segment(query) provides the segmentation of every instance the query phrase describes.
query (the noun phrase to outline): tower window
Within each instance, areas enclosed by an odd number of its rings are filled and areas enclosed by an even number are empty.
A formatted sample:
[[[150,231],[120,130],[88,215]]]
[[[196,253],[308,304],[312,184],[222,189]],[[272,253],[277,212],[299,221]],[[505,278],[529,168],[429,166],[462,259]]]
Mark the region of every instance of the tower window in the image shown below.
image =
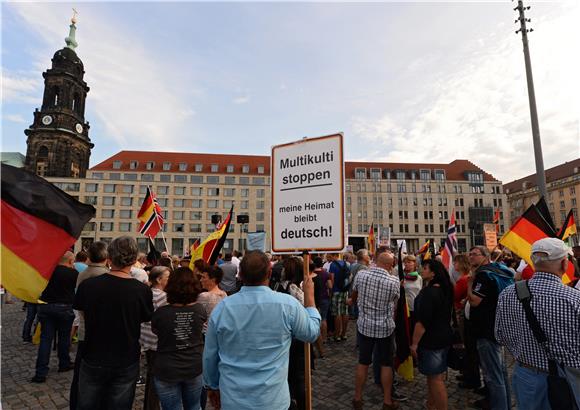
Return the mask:
[[[59,91],[58,87],[54,87],[53,89],[53,93],[54,97],[53,104],[55,107],[58,106],[59,100]]]

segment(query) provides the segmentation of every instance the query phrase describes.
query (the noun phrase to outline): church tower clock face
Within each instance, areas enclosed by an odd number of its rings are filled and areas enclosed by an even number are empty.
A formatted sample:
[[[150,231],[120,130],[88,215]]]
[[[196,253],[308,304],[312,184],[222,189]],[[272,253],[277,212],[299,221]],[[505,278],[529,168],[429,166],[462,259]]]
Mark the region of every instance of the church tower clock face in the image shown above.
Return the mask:
[[[52,117],[50,115],[46,115],[42,117],[42,124],[49,126],[53,121]]]
[[[31,126],[23,131],[27,137],[27,149],[25,167],[28,171],[38,173],[46,177],[61,177],[84,178],[88,169],[91,150],[94,146],[89,137],[90,125],[85,119],[85,103],[89,88],[84,79],[84,64],[75,50],[78,45],[75,37],[76,33],[76,17],[71,20],[69,35],[65,40],[67,46],[56,51],[51,61],[53,65],[41,74],[44,79],[44,92],[41,107],[34,110],[34,120]]]

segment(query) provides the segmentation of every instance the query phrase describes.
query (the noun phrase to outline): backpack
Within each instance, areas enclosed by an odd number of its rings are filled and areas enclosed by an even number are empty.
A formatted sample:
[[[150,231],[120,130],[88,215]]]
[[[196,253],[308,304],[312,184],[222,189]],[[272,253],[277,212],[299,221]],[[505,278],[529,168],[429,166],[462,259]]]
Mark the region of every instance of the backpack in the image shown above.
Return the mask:
[[[514,284],[514,273],[510,270],[504,265],[496,262],[494,262],[480,268],[481,270],[478,269],[478,273],[485,275],[495,283],[497,287],[498,291],[498,295],[507,287]]]
[[[350,284],[350,269],[346,262],[342,261],[333,261],[332,264],[337,264],[339,267],[338,272],[334,272],[334,288],[339,292],[344,292],[348,291]]]

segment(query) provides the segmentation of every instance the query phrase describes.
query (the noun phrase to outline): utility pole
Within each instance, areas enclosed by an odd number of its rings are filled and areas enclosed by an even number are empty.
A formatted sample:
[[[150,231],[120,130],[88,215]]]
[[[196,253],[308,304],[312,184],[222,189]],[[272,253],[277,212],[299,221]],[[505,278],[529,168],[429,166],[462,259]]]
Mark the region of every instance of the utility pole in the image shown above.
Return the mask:
[[[544,168],[538,119],[532,72],[527,33],[534,31],[526,28],[526,22],[532,21],[525,17],[524,11],[530,9],[530,6],[524,7],[522,0],[518,0],[518,5],[514,10],[519,10],[519,18],[515,20],[515,23],[520,23],[520,28],[514,32],[517,34],[521,32],[522,38],[526,72],[528,91],[530,110],[533,142],[535,159],[537,183],[541,197],[547,198],[546,182]]]

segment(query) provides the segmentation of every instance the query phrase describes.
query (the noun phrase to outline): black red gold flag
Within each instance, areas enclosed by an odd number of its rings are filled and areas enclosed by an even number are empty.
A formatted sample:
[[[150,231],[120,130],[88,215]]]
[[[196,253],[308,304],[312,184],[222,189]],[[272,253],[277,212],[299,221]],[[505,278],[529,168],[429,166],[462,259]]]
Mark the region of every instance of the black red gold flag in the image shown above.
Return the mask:
[[[1,280],[4,287],[11,293],[24,301],[37,302],[40,295],[46,286],[61,256],[76,242],[84,226],[95,214],[95,207],[80,202],[44,179],[21,169],[1,164],[1,247],[2,251],[1,266]]]

